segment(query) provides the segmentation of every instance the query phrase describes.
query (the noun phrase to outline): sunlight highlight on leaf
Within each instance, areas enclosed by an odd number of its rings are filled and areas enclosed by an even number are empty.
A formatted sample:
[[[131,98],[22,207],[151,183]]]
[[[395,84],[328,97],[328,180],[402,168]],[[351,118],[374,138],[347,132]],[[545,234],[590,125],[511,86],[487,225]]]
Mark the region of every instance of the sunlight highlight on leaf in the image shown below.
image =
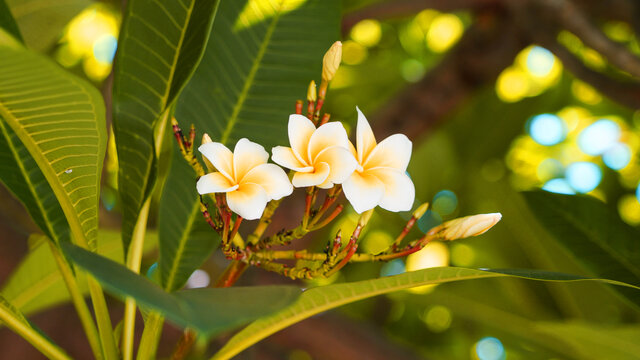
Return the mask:
[[[273,17],[277,14],[281,15],[288,12],[295,10],[305,3],[306,0],[249,0],[244,7],[237,19],[233,27],[234,32],[242,30]]]

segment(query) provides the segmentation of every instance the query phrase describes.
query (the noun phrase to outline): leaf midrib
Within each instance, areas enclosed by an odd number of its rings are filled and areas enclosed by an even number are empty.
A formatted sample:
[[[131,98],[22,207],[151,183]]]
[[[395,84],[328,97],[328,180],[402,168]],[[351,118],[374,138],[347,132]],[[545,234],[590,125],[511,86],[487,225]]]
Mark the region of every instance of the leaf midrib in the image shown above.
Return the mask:
[[[232,113],[227,123],[227,125],[221,136],[220,141],[221,143],[226,144],[235,125],[242,107],[247,97],[261,63],[281,15],[284,1],[280,1],[278,9],[276,10],[259,49],[256,57],[253,62],[249,73],[248,74],[242,90],[235,105]]]
[[[189,237],[191,229],[195,221],[199,207],[199,203],[195,202],[192,210],[190,214],[189,220],[185,227],[180,239],[178,248],[175,253],[172,262],[171,267],[165,288],[166,291],[172,291],[177,273],[179,264],[186,247]]]
[[[173,79],[175,75],[177,69],[176,65],[182,51],[183,42],[187,32],[189,22],[190,22],[194,6],[196,0],[192,0],[187,10],[187,14],[184,21],[183,26],[183,31],[181,31],[180,37],[178,42],[176,46],[176,50],[172,62],[171,70],[167,82],[167,86],[165,90],[165,93],[162,99],[163,106],[166,108],[168,99],[172,85]]]

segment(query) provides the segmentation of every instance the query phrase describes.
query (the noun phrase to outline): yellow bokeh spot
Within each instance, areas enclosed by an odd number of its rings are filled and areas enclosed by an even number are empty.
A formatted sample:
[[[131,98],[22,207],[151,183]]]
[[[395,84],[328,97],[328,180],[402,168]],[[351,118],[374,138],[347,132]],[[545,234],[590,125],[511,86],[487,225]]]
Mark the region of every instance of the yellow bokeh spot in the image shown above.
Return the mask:
[[[582,42],[578,37],[571,33],[565,30],[561,30],[557,38],[560,43],[568,48],[572,53],[576,54],[580,52],[584,48],[584,44]]]
[[[471,246],[461,243],[454,243],[451,252],[451,262],[456,266],[460,266],[464,267],[473,265],[475,258],[475,252]]]
[[[356,84],[356,74],[352,68],[346,67],[339,67],[337,71],[335,76],[329,85],[331,89],[335,89],[344,88]]]
[[[427,9],[422,11],[417,14],[414,21],[423,29],[423,31],[427,32],[433,21],[440,14],[438,11],[431,9]]]
[[[578,129],[579,125],[584,122],[592,116],[590,112],[586,109],[582,107],[573,106],[569,107],[566,107],[557,112],[557,116],[561,118],[565,123],[567,127],[567,131],[570,133]]]
[[[430,330],[435,333],[439,333],[445,331],[450,327],[452,320],[452,316],[451,312],[447,307],[440,305],[436,305],[426,310],[423,317],[423,320],[429,329]]]
[[[603,30],[607,36],[613,40],[620,42],[625,42],[630,40],[632,36],[633,32],[630,27],[626,22],[618,21],[611,21],[604,24]]]
[[[440,242],[432,242],[427,244],[424,248],[417,252],[410,255],[406,258],[406,272],[413,271],[429,268],[448,266],[449,264],[449,250],[447,246]],[[427,285],[409,289],[408,291],[415,293],[422,294],[432,291],[436,284],[432,285]]]
[[[636,196],[628,194],[620,198],[618,205],[618,210],[621,217],[624,221],[633,226],[640,225],[640,203]]]
[[[426,42],[428,47],[433,51],[439,53],[446,51],[458,41],[464,30],[464,26],[460,18],[452,14],[441,14],[434,18],[432,21],[426,36]]]
[[[362,245],[363,249],[366,253],[373,254],[377,254],[382,252],[388,248],[394,240],[393,237],[386,232],[378,230],[368,233],[367,235],[363,240]]]
[[[350,34],[352,39],[358,43],[366,47],[372,47],[378,44],[381,38],[382,34],[382,29],[379,21],[375,20],[367,19],[361,21],[355,25],[352,29]]]
[[[111,63],[104,63],[97,60],[93,57],[89,57],[84,60],[83,65],[83,69],[85,73],[90,79],[95,81],[99,81],[107,77],[111,70]]]
[[[577,99],[586,104],[591,105],[596,105],[602,101],[602,97],[594,88],[587,84],[581,81],[576,79],[572,83],[571,89],[573,94]]]
[[[277,14],[281,15],[282,14],[296,9],[305,3],[306,0],[248,0],[243,9],[237,18],[236,22],[234,25],[234,31],[238,31],[252,26],[273,17]]]
[[[516,102],[527,96],[529,89],[529,83],[526,72],[518,67],[511,66],[503,71],[499,76],[496,83],[496,92],[500,99],[505,102]]]
[[[603,69],[606,65],[604,58],[596,51],[592,49],[588,48],[583,50],[582,57],[586,65],[594,69],[598,70]]]
[[[342,60],[345,64],[352,65],[356,65],[360,63],[365,60],[368,54],[367,49],[363,46],[356,42],[351,40],[343,42],[343,51]]]

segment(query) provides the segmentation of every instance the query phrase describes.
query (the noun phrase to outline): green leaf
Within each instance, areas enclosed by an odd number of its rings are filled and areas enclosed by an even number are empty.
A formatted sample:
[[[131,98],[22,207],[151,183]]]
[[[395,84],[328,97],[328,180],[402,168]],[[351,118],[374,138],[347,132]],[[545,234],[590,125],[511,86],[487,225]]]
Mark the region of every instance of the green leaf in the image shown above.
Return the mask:
[[[584,266],[594,276],[613,279],[632,284],[640,284],[640,233],[625,223],[601,201],[594,197],[556,194],[542,191],[524,192],[525,198],[532,211],[548,232],[573,255],[576,261]],[[623,288],[615,288],[622,294],[637,305],[640,305],[640,293]]]
[[[562,340],[570,345],[575,354],[581,359],[591,359],[595,360],[604,359],[630,360],[635,359],[640,359],[640,346],[637,341],[640,337],[640,328],[637,324],[612,327],[611,325],[593,324],[578,322],[561,323],[547,322],[540,322],[535,324],[534,328],[538,331],[545,333]]]
[[[141,208],[150,193],[155,182],[157,149],[161,148],[162,131],[155,139],[154,128],[165,129],[169,120],[168,111],[179,93],[192,75],[204,52],[217,6],[217,1],[204,0],[154,1],[130,0],[128,4],[119,42],[119,49],[115,61],[113,98],[114,110],[114,126],[119,164],[119,187],[123,209],[123,240],[127,248]]]
[[[0,47],[0,125],[6,140],[12,131],[28,151],[47,181],[61,206],[74,238],[78,243],[93,246],[97,235],[99,181],[106,144],[106,133],[104,107],[101,95],[91,85],[69,74],[47,59],[24,49]]]
[[[270,1],[250,0],[246,1],[225,1],[220,4],[218,21],[214,23],[212,30],[213,35],[202,60],[193,78],[185,88],[178,102],[176,113],[177,119],[185,124],[195,123],[197,130],[208,132],[212,139],[227,144],[234,144],[239,138],[246,137],[263,145],[268,149],[273,145],[286,142],[286,128],[289,114],[293,112],[296,99],[305,98],[308,82],[320,76],[323,55],[333,42],[339,39],[340,3],[336,0],[274,0]]]
[[[344,283],[313,288],[305,291],[295,303],[273,315],[257,320],[234,336],[214,357],[214,359],[229,359],[243,350],[270,335],[288,326],[321,312],[360,300],[379,295],[418,286],[465,280],[501,277],[515,277],[534,280],[553,281],[578,281],[593,280],[628,287],[635,291],[640,290],[640,287],[610,280],[586,278],[582,276],[535,270],[483,270],[449,267],[431,268],[399,275],[370,280],[348,283]]]
[[[338,28],[340,13],[338,1],[225,1],[220,4],[217,21],[213,25],[212,36],[203,59],[178,101],[176,113],[186,126],[194,121],[198,130],[212,134],[219,141],[230,143],[243,136],[259,140],[264,146],[274,145],[286,138],[286,124],[296,100],[305,96],[308,82],[320,74],[322,57],[332,42],[339,38]],[[168,182],[164,189],[160,210],[160,266],[163,284],[167,290],[174,290],[182,286],[190,274],[202,264],[214,246],[212,238],[216,236],[203,220],[195,187],[195,174],[180,156],[174,156]]]
[[[11,11],[4,0],[0,0],[0,28],[5,30],[14,37],[20,41],[24,43],[22,36],[14,19]]]
[[[193,272],[209,257],[220,241],[220,236],[207,224],[202,215],[195,183],[182,181],[184,175],[189,173],[194,180],[195,173],[188,163],[183,159],[179,151],[174,146],[173,170],[169,175],[161,200],[159,215],[159,266],[161,282],[164,289],[168,291],[174,291],[182,287]]]
[[[50,247],[42,235],[32,235],[37,244],[24,258],[6,281],[0,293],[9,301],[15,305],[26,317],[70,300],[67,289],[51,252]],[[119,232],[100,230],[98,234],[97,252],[102,255],[119,263],[123,263],[124,256]],[[148,232],[145,240],[143,253],[147,254],[157,248],[157,234]],[[78,282],[82,293],[87,294],[88,290],[84,275],[81,271]]]
[[[25,42],[29,48],[43,52],[51,48],[61,37],[64,27],[79,13],[94,2],[90,0],[75,0],[53,1],[29,0],[6,0],[21,31]]]
[[[300,295],[299,288],[288,286],[267,286],[223,288],[206,288],[180,291],[173,293],[166,292],[145,278],[132,272],[125,267],[103,257],[66,242],[62,250],[78,265],[88,271],[110,291],[116,295],[123,297],[131,297],[141,304],[161,312],[166,318],[180,326],[193,328],[204,336],[212,336],[220,332],[234,328],[263,316],[270,314],[289,305]]]

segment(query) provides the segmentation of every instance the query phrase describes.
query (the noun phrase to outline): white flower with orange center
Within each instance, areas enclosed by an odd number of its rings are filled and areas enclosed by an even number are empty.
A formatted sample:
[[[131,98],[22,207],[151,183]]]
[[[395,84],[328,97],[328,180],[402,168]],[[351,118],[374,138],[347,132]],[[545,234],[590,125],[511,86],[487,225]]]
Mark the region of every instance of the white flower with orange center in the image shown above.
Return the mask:
[[[274,164],[268,164],[267,161],[269,156],[264,147],[245,138],[241,138],[236,144],[233,153],[223,144],[215,142],[204,143],[198,149],[211,163],[217,171],[201,176],[197,183],[197,190],[199,194],[217,193],[226,193],[227,204],[232,211],[247,220],[260,219],[267,203],[272,200],[277,200],[292,193],[293,188],[284,170]]]
[[[412,142],[403,134],[395,134],[388,137],[378,144],[367,120],[361,111],[357,108],[358,117],[356,135],[356,149],[350,143],[350,147],[358,163],[357,168],[347,180],[342,185],[344,193],[356,212],[361,213],[378,205],[384,209],[395,212],[411,210],[415,196],[415,188],[406,171],[410,159],[412,148]]]
[[[339,184],[346,180],[356,168],[357,162],[349,150],[350,143],[346,131],[340,122],[329,122],[317,128],[306,116],[294,114],[289,116],[288,130],[289,140],[291,147],[277,146],[272,149],[272,160],[282,166],[296,171],[292,180],[293,186],[298,187],[318,186],[325,189],[332,188],[335,184]]]

